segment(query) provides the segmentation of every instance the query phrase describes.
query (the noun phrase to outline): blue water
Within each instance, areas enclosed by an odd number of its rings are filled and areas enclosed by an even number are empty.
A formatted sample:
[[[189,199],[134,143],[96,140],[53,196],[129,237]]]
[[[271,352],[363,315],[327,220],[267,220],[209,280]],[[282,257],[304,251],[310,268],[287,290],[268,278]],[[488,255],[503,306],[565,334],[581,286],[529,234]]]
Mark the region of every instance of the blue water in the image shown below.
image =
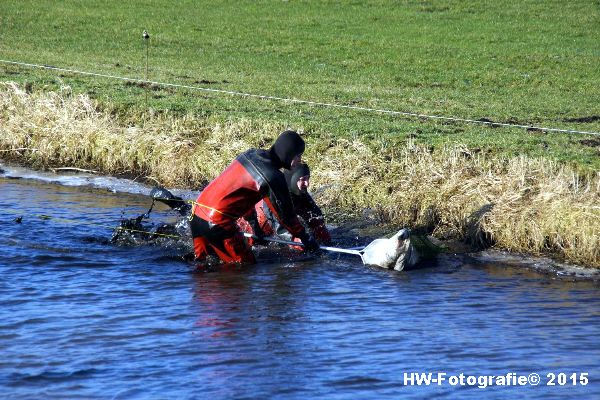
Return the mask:
[[[133,217],[148,209],[149,199],[139,194],[116,193],[85,187],[72,187],[32,180],[0,179],[0,398],[19,399],[168,399],[288,399],[311,398],[344,399],[449,398],[600,398],[600,287],[592,282],[571,282],[513,267],[476,263],[460,255],[443,255],[419,269],[400,273],[368,268],[351,256],[288,260],[273,257],[273,249],[259,255],[260,264],[240,270],[199,272],[180,258],[185,249],[155,245],[117,246],[107,242],[122,215]],[[412,385],[403,378],[412,372],[476,375],[541,374],[542,384],[483,388],[448,384]],[[548,374],[566,373],[569,378],[565,385],[546,386]],[[572,384],[572,374],[588,373],[588,385]],[[155,218],[170,218],[170,213],[160,206]],[[13,221],[18,215],[24,217],[20,224]]]

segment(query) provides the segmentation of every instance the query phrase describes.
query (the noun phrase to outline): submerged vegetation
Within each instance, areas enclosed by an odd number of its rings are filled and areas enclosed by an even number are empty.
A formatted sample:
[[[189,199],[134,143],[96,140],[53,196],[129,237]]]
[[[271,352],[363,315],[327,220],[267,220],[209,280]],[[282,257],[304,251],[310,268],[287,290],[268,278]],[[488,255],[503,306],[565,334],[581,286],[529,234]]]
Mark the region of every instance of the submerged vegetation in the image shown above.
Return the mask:
[[[401,144],[382,139],[341,138],[305,129],[301,130],[308,144],[305,158],[312,168],[312,190],[329,215],[358,216],[368,209],[377,222],[417,228],[443,239],[461,239],[478,247],[495,246],[499,248],[536,254],[551,253],[567,260],[589,266],[600,267],[600,173],[594,172],[584,173],[550,160],[522,155],[511,157],[491,154],[461,145],[448,145],[434,149],[411,141]],[[0,150],[2,158],[41,168],[63,166],[91,169],[108,174],[126,174],[154,181],[166,186],[199,188],[222,171],[236,155],[250,147],[267,147],[285,126],[268,120],[236,118],[226,120],[193,116],[145,115],[136,123],[125,124],[87,96],[74,94],[67,86],[56,92],[27,92],[12,82],[0,85]]]

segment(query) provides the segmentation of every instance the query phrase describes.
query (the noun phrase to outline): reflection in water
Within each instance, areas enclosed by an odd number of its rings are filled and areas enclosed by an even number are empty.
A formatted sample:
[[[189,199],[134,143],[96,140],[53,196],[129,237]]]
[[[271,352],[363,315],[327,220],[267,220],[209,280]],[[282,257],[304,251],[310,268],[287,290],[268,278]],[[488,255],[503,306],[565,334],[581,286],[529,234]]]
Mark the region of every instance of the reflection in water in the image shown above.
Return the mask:
[[[215,273],[196,272],[193,276],[195,281],[194,301],[199,305],[198,313],[201,317],[194,325],[199,328],[198,332],[202,338],[219,338],[237,335],[241,334],[240,318],[236,317],[240,310],[240,302],[245,298],[248,286],[244,279],[245,272],[235,268],[231,268]]]
[[[593,398],[600,396],[600,386],[592,379],[590,385],[573,387],[495,388],[468,390],[446,385],[430,387],[404,386],[404,372],[437,372],[477,374],[588,372],[590,377],[599,376],[600,297],[597,284],[586,282],[565,282],[532,272],[494,264],[474,266],[460,256],[446,255],[420,269],[400,273],[368,268],[352,258],[333,256],[289,260],[276,254],[260,253],[261,264],[248,268],[198,272],[181,260],[178,248],[154,246],[118,247],[106,242],[124,212],[128,217],[147,211],[148,200],[142,196],[0,178],[0,273],[0,393],[15,398],[401,398],[457,397],[464,398],[559,398],[568,392],[572,397]],[[32,218],[33,213],[46,213],[66,220]],[[158,209],[156,218],[170,218],[166,211]],[[22,223],[14,223],[14,215],[23,215]],[[97,223],[75,225],[65,220]]]

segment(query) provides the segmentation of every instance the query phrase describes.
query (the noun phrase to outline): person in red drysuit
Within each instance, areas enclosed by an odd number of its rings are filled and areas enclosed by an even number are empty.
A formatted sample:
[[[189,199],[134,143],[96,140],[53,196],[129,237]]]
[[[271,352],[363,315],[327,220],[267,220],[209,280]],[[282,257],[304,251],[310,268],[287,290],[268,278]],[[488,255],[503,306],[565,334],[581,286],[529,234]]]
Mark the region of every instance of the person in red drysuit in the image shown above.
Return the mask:
[[[310,170],[307,164],[301,163],[288,170],[284,171],[284,175],[287,183],[295,213],[300,219],[306,225],[313,236],[319,243],[329,245],[331,241],[331,236],[326,226],[322,212],[311,196],[308,192],[308,188],[310,184]],[[265,202],[261,201],[256,206],[257,221],[260,229],[258,235],[275,235],[285,240],[300,242],[300,239],[293,235],[283,226],[279,222]],[[256,234],[252,226],[243,219],[239,219],[238,224],[243,231]],[[292,246],[296,248],[299,246]]]
[[[309,235],[298,219],[294,210],[285,178],[280,168],[289,169],[301,162],[301,156],[305,148],[305,143],[298,133],[289,130],[280,134],[273,145],[268,150],[258,149],[251,149],[241,154],[214,180],[202,191],[193,206],[190,224],[192,234],[195,256],[198,261],[203,261],[210,252],[214,252],[223,262],[245,264],[256,262],[254,255],[235,221],[243,217],[247,218],[256,230],[257,235],[262,236],[256,223],[255,204],[262,200],[281,224],[304,244],[307,251],[318,250],[318,244],[313,237]]]

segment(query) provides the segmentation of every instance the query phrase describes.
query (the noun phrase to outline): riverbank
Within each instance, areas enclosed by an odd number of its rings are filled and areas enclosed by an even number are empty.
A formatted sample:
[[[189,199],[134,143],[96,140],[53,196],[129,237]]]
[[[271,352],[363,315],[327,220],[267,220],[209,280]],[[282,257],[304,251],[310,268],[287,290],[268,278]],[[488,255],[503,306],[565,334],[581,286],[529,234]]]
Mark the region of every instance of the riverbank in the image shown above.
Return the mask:
[[[465,264],[498,270],[502,268],[523,272],[528,270],[535,274],[544,274],[552,279],[568,282],[578,282],[585,281],[600,282],[600,269],[580,266],[562,262],[546,257],[498,250],[490,248],[474,252],[472,246],[465,243],[452,240],[439,241],[430,236],[425,239],[420,235],[416,235],[413,243],[423,258],[421,263],[410,270],[434,267],[444,269],[449,266]],[[109,192],[127,196],[140,194],[148,197],[153,185],[99,174],[94,171],[71,168],[63,168],[40,171],[0,161],[0,182],[5,183],[21,180],[53,184],[59,187],[78,188],[80,192],[87,192],[91,189],[99,189],[100,193]],[[380,237],[389,235],[391,227],[383,225],[374,225],[371,218],[350,220],[339,225],[330,226],[337,246],[346,247],[363,244]],[[2,212],[14,216],[14,222],[27,225],[40,220],[53,220],[54,218],[46,213],[40,214],[22,208],[21,204],[15,204]],[[192,250],[187,247],[189,241],[176,240],[159,243],[158,245],[186,253]],[[86,223],[79,220],[59,218],[58,223],[65,225],[78,225],[110,227],[113,225],[90,221]],[[176,193],[186,199],[194,199],[197,192],[179,188]],[[141,239],[130,238],[124,240],[120,245],[139,245]],[[102,242],[109,239],[95,238]],[[261,254],[261,260],[266,255]],[[3,177],[9,180],[2,181]]]
[[[525,156],[511,157],[491,154],[461,145],[450,145],[434,149],[409,141],[403,144],[381,139],[341,138],[323,133],[317,133],[298,127],[308,143],[305,158],[312,168],[312,191],[331,221],[369,216],[375,224],[407,226],[440,239],[453,239],[468,243],[475,248],[495,248],[538,255],[545,254],[589,267],[600,268],[600,173],[580,173],[574,168],[545,159]],[[193,116],[145,115],[136,122],[125,124],[86,95],[73,95],[68,87],[56,92],[27,92],[13,83],[0,86],[0,158],[39,169],[69,167],[95,170],[103,174],[131,176],[168,186],[198,189],[219,174],[235,156],[250,147],[268,147],[279,132],[287,127],[279,123],[260,119],[233,118],[227,121]]]

